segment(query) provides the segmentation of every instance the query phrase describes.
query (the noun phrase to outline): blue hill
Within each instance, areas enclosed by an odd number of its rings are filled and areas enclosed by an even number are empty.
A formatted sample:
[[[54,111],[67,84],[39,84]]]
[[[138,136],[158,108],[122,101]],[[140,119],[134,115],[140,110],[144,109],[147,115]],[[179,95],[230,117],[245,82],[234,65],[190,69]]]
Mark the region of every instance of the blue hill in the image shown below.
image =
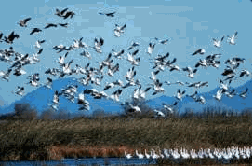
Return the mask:
[[[48,110],[50,106],[47,104],[51,104],[53,99],[54,91],[57,90],[61,91],[60,90],[68,85],[78,85],[78,87],[77,92],[80,93],[84,91],[82,90],[88,89],[92,89],[92,86],[84,86],[77,81],[77,79],[73,78],[61,78],[63,79],[58,79],[53,81],[52,88],[52,90],[45,87],[44,86],[37,89],[29,93],[28,93],[19,100],[11,104],[7,107],[2,109],[1,113],[3,114],[5,113],[14,112],[15,103],[16,104],[18,104],[27,103],[31,105],[31,107],[36,109],[39,117],[43,112],[43,111]],[[74,117],[82,115],[87,115],[89,116],[93,114],[93,111],[98,110],[104,110],[105,113],[116,114],[121,112],[122,110],[120,103],[117,103],[112,100],[108,99],[93,99],[93,97],[89,95],[85,95],[88,101],[90,106],[90,110],[88,111],[80,111],[78,110],[79,106],[75,103],[73,103],[68,100],[63,96],[60,96],[60,105],[59,110],[63,110],[72,117]]]

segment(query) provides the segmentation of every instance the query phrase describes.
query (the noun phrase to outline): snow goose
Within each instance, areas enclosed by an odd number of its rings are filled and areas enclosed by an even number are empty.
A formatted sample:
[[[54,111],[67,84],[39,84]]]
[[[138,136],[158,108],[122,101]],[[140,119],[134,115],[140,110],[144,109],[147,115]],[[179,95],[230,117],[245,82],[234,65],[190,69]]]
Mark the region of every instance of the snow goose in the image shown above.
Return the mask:
[[[124,29],[126,28],[126,24],[125,24],[122,26],[121,27],[117,24],[115,24],[116,28],[114,30],[114,36],[119,37],[124,33]]]
[[[163,117],[164,119],[165,115],[163,112],[162,112],[155,109],[153,110],[155,113],[155,117]]]
[[[61,23],[57,24],[60,25],[62,27],[67,28],[69,24],[67,23]]]
[[[38,28],[33,28],[31,33],[29,34],[31,35],[36,34],[40,32],[42,32],[42,30]]]
[[[139,159],[143,159],[144,157],[144,155],[143,154],[139,154],[137,149],[136,151],[136,155]]]
[[[27,22],[31,20],[31,18],[27,18],[25,19],[20,21],[19,24],[21,27],[27,27]]]
[[[86,50],[84,50],[84,51],[80,53],[80,55],[88,58],[89,59],[91,59],[92,58],[90,53]]]
[[[135,89],[134,91],[133,98],[138,99],[145,99],[146,93],[148,91],[152,88],[150,87],[146,88],[145,90],[141,90],[141,84],[139,88],[140,89]]]
[[[237,31],[233,34],[235,35],[229,36],[228,34],[228,43],[231,45],[235,45],[236,44],[235,41],[236,37],[237,39],[238,32]]]
[[[166,45],[164,44],[168,44],[166,43],[170,40],[169,39],[165,39],[165,40],[160,41],[160,43]]]
[[[98,14],[102,15],[106,15],[108,17],[114,17],[114,14],[117,12],[105,13],[101,13],[101,12]]]
[[[240,97],[245,98],[247,97],[248,88],[246,88],[246,90],[241,92],[239,95]]]
[[[163,87],[162,88],[163,83],[161,83],[160,84],[159,79],[155,79],[157,80],[154,80],[154,84],[152,85],[154,85],[153,89],[154,89],[153,95],[157,94],[157,93],[161,92],[165,93],[163,92],[165,91]]]
[[[45,42],[47,40],[37,40],[35,43],[35,48],[37,49],[41,49],[41,44]]]
[[[175,102],[171,105],[165,104],[163,103],[165,109],[168,110],[172,115],[174,112],[173,107],[177,105],[178,103],[179,102]]]
[[[14,92],[18,95],[23,96],[25,92],[24,87],[22,87],[18,86],[16,91]]]
[[[114,91],[111,96],[112,99],[118,102],[119,102],[119,96],[121,95],[122,91],[121,89]]]
[[[250,76],[250,72],[246,70],[242,70],[240,74],[240,78],[241,77],[247,76],[246,77]]]
[[[47,77],[47,81],[46,86],[48,89],[52,89],[52,79],[49,77]]]
[[[201,54],[202,55],[206,53],[206,50],[204,49],[198,49],[191,55]]]
[[[14,33],[14,31],[12,31],[12,33],[6,37],[5,35],[4,39],[5,37],[4,41],[9,44],[12,44],[15,38],[19,39],[18,38],[21,36],[19,35]]]
[[[132,158],[132,155],[131,154],[127,154],[125,150],[125,155],[126,159],[128,159]]]
[[[56,13],[54,14],[60,17],[63,17],[65,13],[68,9],[69,8],[66,8],[60,11],[57,7],[56,9]]]
[[[149,46],[147,52],[150,56],[152,54],[155,46],[155,44],[151,43],[149,43]]]
[[[182,68],[183,71],[187,71],[188,73],[188,77],[193,78],[195,74],[197,71],[197,69],[194,69],[194,70],[190,67],[185,67],[187,68]]]
[[[222,89],[218,90],[216,95],[213,95],[213,96],[216,100],[220,101],[223,93],[224,91],[225,90]]]
[[[111,68],[109,68],[108,73],[109,76],[112,77],[113,77],[115,72],[118,71],[119,71],[119,63],[118,63]]]
[[[9,76],[12,70],[13,69],[8,69],[6,72],[2,71],[0,71],[0,77],[5,80],[9,81]]]
[[[179,100],[181,101],[183,96],[184,95],[186,91],[185,90],[181,92],[179,88],[177,91],[177,93],[175,97]]]
[[[95,38],[95,45],[94,49],[99,53],[101,53],[102,52],[101,47],[104,43],[104,39],[102,38],[101,37],[98,41],[98,38]]]
[[[220,48],[221,46],[221,42],[222,42],[224,38],[224,34],[223,36],[220,40],[216,40],[218,39],[213,38],[214,45],[216,48]]]
[[[136,42],[135,42],[127,49],[129,50],[134,48],[138,46],[140,46],[140,44]]]
[[[85,98],[85,97],[84,93],[80,93],[78,96],[78,99],[77,104],[81,105],[79,109],[80,110],[89,110],[90,109],[89,104],[89,103]]]
[[[146,149],[145,150],[145,158],[150,159],[151,155],[147,154]]]
[[[153,148],[151,151],[151,158],[154,160],[158,159],[160,156],[156,154],[155,153],[155,152]]]
[[[69,17],[72,19],[75,14],[73,11],[68,11],[63,17],[63,19],[67,19]]]
[[[21,68],[21,65],[19,66],[14,70],[15,72],[14,71],[13,75],[18,76],[25,75],[26,73],[26,71],[25,70]]]
[[[152,77],[148,77],[154,81],[156,80],[156,76],[160,71],[161,70],[156,70],[158,71],[151,72]]]
[[[226,91],[225,94],[230,98],[232,98],[237,94],[235,90],[233,88],[233,90],[229,92],[230,91]]]

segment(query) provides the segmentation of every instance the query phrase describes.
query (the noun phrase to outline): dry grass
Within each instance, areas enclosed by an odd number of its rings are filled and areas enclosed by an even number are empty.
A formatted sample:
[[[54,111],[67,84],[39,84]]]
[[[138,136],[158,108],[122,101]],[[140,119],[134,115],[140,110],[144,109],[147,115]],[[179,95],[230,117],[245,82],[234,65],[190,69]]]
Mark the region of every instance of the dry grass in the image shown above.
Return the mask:
[[[79,157],[118,157],[123,156],[125,150],[132,153],[136,148],[143,153],[144,149],[151,149],[184,147],[189,149],[193,148],[197,149],[207,147],[211,148],[218,147],[222,148],[229,146],[252,146],[252,122],[251,118],[241,117],[231,117],[229,118],[176,118],[164,119],[142,118],[99,118],[95,119],[81,118],[66,120],[39,120],[35,119],[31,120],[8,120],[0,124],[0,160],[31,160],[38,159],[42,160],[49,159],[58,159],[68,157],[78,158]]]

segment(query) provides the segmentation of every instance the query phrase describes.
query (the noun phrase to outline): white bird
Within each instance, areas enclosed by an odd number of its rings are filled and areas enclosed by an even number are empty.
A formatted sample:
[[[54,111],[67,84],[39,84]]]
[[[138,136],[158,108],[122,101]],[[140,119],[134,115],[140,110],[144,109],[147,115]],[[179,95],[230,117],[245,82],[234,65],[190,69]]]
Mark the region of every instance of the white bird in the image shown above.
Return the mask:
[[[221,46],[221,42],[222,42],[224,38],[224,34],[223,37],[219,40],[218,40],[214,38],[213,37],[214,46],[218,48],[222,47]]]
[[[85,97],[84,93],[80,93],[78,96],[78,100],[77,104],[81,105],[82,106],[78,109],[81,110],[89,110],[90,108],[89,103],[85,98]]]
[[[124,53],[125,52],[123,48],[122,50],[121,50],[117,52],[113,52],[115,58],[116,57],[118,59],[122,59],[122,56]],[[111,50],[114,51],[114,49]]]
[[[181,101],[183,96],[184,95],[186,91],[185,90],[181,92],[179,88],[177,91],[177,93],[175,97],[179,100]]]
[[[190,67],[185,67],[187,68],[182,68],[183,71],[187,71],[188,73],[188,77],[193,78],[195,73],[197,72],[197,69],[194,69],[194,70]]]
[[[129,50],[134,48],[140,45],[139,43],[135,42],[133,43],[132,44],[128,49]]]
[[[151,43],[149,43],[149,45],[147,53],[150,55],[152,54],[155,46],[155,44]]]
[[[118,102],[119,102],[119,96],[121,95],[122,91],[121,89],[114,91],[111,96],[112,99]]]
[[[128,159],[132,158],[131,154],[127,154],[125,150],[125,155],[126,159]]]
[[[95,40],[95,45],[94,49],[99,53],[103,52],[101,51],[101,47],[104,43],[104,39],[102,38],[99,39],[99,41],[96,37]]]
[[[129,106],[128,110],[127,108],[127,112],[133,113],[132,112],[134,113],[137,112],[141,112],[141,111],[140,107],[136,105],[136,106],[133,105],[128,103],[127,101],[125,104],[121,104],[124,105]]]
[[[139,159],[143,159],[144,157],[144,155],[143,154],[139,154],[137,149],[136,151],[136,155]]]
[[[24,87],[22,87],[18,86],[16,91],[14,92],[17,94],[21,96],[23,96],[25,92]]]
[[[160,157],[156,154],[155,153],[154,149],[152,149],[151,152],[151,158],[155,160],[159,158]]]
[[[148,159],[150,159],[151,155],[147,154],[146,149],[145,150],[145,157]]]
[[[135,59],[134,60],[134,55],[130,53],[126,54],[128,55],[127,60],[129,62],[133,65],[139,65],[140,61],[140,57]]]
[[[166,104],[163,103],[165,109],[169,111],[170,113],[174,113],[173,107],[178,104],[178,102],[174,102],[172,105]]]
[[[46,86],[48,89],[52,89],[52,79],[49,77],[47,77],[47,81]]]
[[[240,74],[240,78],[241,77],[247,76],[246,77],[250,76],[250,72],[246,70],[242,70]]]
[[[139,88],[140,89],[135,89],[134,91],[133,98],[138,99],[145,99],[146,93],[148,91],[152,88],[150,87],[149,87],[144,90],[141,89],[141,84]]]
[[[33,46],[37,49],[41,49],[41,44],[45,42],[47,40],[40,40],[42,41],[38,40],[35,42],[35,46]]]
[[[80,54],[80,55],[88,58],[88,59],[92,59],[91,54],[86,50],[85,50],[81,53]]]
[[[163,112],[162,112],[155,109],[153,110],[155,113],[155,117],[163,117],[164,119],[165,115]]]
[[[13,69],[8,69],[6,72],[2,71],[0,71],[0,77],[5,80],[9,81],[9,76],[12,70]]]
[[[229,36],[228,35],[228,40],[229,44],[233,45],[237,44],[235,42],[236,37],[237,39],[238,32],[237,31],[233,34],[235,35]]]
[[[247,97],[248,88],[246,88],[246,90],[241,92],[239,95],[240,97],[245,98]]]
[[[115,72],[118,71],[119,71],[119,63],[117,63],[117,64],[110,68],[109,67],[108,74],[109,76],[113,77]]]
[[[116,28],[114,30],[114,34],[116,37],[120,37],[124,32],[125,27],[126,29],[126,24],[125,24],[122,26],[121,27],[117,24],[115,24]]]
[[[224,90],[223,89],[219,89],[221,90],[218,90],[216,95],[213,95],[213,97],[219,101],[221,100],[222,94]]]

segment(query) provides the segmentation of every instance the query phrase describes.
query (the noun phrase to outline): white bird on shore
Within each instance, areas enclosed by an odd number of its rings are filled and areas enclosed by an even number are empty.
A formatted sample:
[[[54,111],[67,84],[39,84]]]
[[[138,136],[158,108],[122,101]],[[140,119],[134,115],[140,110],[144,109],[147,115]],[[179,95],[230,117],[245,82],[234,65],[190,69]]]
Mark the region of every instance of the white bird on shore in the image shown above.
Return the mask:
[[[128,159],[132,158],[132,155],[131,154],[127,154],[125,150],[125,155],[126,159]]]
[[[155,160],[159,158],[160,157],[156,154],[155,153],[154,149],[152,149],[151,152],[151,158]]]
[[[136,151],[136,155],[139,159],[143,159],[144,157],[144,155],[143,154],[139,154],[137,149]]]
[[[145,158],[150,159],[151,155],[147,154],[146,149],[145,150]]]

